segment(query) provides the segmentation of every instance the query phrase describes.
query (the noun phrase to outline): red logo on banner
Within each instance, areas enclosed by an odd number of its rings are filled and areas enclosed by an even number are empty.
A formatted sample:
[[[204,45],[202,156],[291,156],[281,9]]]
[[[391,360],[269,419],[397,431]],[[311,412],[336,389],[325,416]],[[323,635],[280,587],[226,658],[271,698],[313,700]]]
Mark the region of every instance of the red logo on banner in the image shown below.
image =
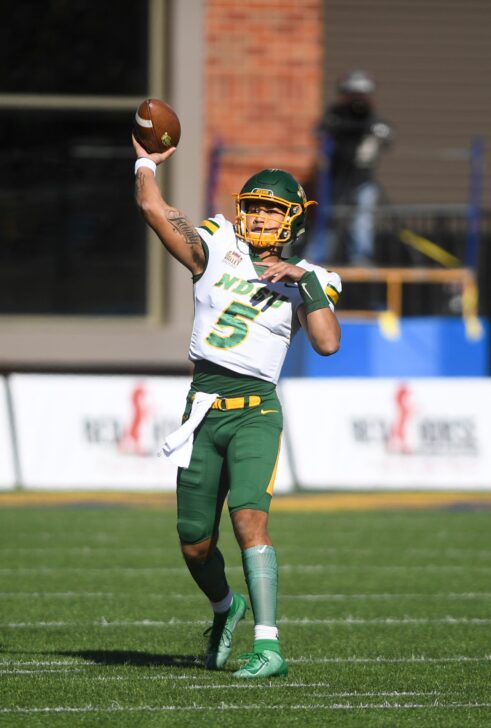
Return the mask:
[[[403,383],[397,389],[395,395],[396,414],[394,420],[389,436],[387,446],[390,451],[407,454],[411,453],[411,449],[408,443],[408,423],[411,417],[415,413],[410,401],[411,395],[409,387]]]
[[[144,423],[148,420],[150,413],[150,409],[146,404],[146,400],[147,394],[144,385],[137,385],[133,390],[130,397],[131,405],[131,411],[130,424],[124,432],[119,444],[119,449],[126,453],[139,454],[143,454],[149,449],[143,446],[143,429]]]

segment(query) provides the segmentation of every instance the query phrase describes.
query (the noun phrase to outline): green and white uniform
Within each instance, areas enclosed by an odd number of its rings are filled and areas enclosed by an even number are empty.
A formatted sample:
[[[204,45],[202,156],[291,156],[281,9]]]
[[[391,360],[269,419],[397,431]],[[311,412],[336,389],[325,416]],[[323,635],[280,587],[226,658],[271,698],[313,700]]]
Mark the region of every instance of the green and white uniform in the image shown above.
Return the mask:
[[[221,398],[260,397],[261,406],[248,406],[230,411],[211,409],[195,431],[191,460],[188,467],[178,469],[178,529],[181,540],[186,543],[197,543],[210,537],[217,527],[226,494],[230,512],[246,508],[268,511],[271,500],[282,432],[281,406],[276,393],[276,386],[289,345],[299,326],[296,310],[303,302],[297,284],[262,282],[257,279],[262,267],[251,256],[248,246],[236,238],[232,224],[219,215],[203,222],[197,229],[202,239],[206,257],[204,273],[194,277],[195,314],[189,356],[195,363],[195,372],[183,419],[189,416],[194,392],[218,393]],[[336,298],[340,289],[339,276],[297,258],[289,261],[309,271],[315,271],[333,309],[330,298]]]

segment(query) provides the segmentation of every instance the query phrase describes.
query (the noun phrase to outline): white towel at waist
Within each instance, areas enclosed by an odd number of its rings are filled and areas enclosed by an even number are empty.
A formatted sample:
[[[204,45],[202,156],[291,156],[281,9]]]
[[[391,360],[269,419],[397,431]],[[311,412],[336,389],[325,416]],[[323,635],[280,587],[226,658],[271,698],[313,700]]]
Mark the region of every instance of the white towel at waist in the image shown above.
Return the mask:
[[[189,466],[191,458],[194,439],[194,431],[203,419],[215,400],[219,395],[215,393],[211,394],[200,392],[196,392],[194,398],[190,414],[188,420],[181,425],[177,430],[167,436],[162,448],[162,453],[179,467],[186,468]]]

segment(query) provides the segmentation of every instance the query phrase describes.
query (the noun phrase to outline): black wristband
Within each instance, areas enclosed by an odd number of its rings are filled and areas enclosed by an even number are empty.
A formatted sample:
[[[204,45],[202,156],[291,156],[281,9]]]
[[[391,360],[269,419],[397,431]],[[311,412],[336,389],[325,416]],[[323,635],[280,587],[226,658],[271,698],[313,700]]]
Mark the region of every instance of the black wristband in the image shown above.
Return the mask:
[[[328,297],[327,297],[322,288],[321,284],[314,271],[307,271],[302,277],[298,283],[299,291],[307,314],[322,308],[330,308]]]

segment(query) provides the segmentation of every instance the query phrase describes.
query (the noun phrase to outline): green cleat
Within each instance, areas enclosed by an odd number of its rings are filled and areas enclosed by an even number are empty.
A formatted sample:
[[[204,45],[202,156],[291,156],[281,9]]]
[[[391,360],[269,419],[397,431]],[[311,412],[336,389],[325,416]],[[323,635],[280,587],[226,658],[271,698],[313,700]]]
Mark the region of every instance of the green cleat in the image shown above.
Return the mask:
[[[255,652],[248,655],[249,659],[247,663],[233,674],[235,678],[264,678],[276,676],[286,676],[288,673],[288,666],[286,662],[280,654],[271,650],[265,650],[260,652]]]
[[[231,653],[233,634],[238,624],[244,617],[248,606],[244,597],[240,594],[234,594],[232,604],[227,613],[214,615],[213,625],[204,634],[210,633],[205,659],[205,669],[220,669],[224,667]]]

